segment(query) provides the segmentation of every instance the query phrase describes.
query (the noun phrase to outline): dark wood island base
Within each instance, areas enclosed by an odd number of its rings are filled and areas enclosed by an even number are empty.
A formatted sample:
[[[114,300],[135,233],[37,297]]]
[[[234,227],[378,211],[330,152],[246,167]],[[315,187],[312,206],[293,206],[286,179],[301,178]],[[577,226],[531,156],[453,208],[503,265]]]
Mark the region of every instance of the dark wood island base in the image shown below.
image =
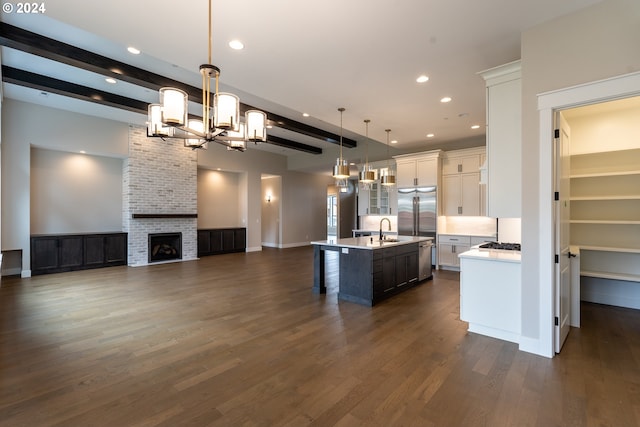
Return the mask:
[[[325,278],[325,250],[339,251],[339,286],[338,299],[370,306],[419,284],[419,241],[424,238],[414,237],[408,237],[398,242],[371,244],[368,237],[341,239],[337,241],[314,242],[314,278],[313,293],[326,293]]]

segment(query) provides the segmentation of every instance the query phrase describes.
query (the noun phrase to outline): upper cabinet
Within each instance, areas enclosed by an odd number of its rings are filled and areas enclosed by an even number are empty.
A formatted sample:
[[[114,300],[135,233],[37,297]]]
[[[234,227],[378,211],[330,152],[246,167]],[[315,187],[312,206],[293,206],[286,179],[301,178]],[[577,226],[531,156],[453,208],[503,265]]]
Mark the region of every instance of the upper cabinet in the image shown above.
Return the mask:
[[[480,167],[485,157],[485,149],[483,147],[445,152],[442,161],[442,206],[441,213],[445,216],[482,216],[486,215],[481,198],[483,194],[480,184]]]
[[[520,60],[478,73],[485,79],[486,85],[487,144],[486,163],[487,172],[486,179],[486,193],[487,215],[491,217],[514,218],[521,218],[521,79]]]
[[[438,173],[441,150],[435,150],[418,154],[394,156],[396,161],[397,169],[396,180],[398,188],[406,188],[420,186],[438,186]]]

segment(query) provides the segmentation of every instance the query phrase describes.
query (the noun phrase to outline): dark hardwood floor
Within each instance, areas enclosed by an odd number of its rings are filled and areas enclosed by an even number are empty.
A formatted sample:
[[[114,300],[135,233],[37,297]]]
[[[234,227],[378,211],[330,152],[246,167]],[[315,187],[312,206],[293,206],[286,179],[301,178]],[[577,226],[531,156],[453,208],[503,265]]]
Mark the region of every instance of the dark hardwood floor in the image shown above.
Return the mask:
[[[327,266],[333,282],[327,295],[312,294],[312,251],[311,247],[211,256],[197,261],[132,268],[122,267],[39,276],[28,279],[3,278],[0,293],[0,426],[519,426],[635,426],[640,424],[640,311],[583,303],[581,329],[573,329],[561,354],[552,360],[519,351],[515,344],[469,333],[459,318],[459,274],[440,270],[432,280],[370,308],[336,300],[336,266]]]

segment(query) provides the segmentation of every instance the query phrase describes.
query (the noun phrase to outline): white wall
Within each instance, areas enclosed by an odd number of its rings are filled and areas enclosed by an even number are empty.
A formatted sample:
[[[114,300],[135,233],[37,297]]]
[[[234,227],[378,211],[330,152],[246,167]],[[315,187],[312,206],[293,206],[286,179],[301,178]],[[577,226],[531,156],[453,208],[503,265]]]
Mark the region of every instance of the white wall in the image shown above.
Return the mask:
[[[198,168],[197,195],[198,217],[198,229],[233,227],[245,227],[241,224],[240,203],[240,173],[218,171]]]
[[[74,233],[95,232],[118,232],[122,230],[122,159],[62,152],[35,148],[31,149],[31,170],[30,195],[31,216],[30,229],[32,234]]]
[[[22,249],[23,275],[30,275],[31,195],[31,147],[78,154],[83,149],[89,156],[102,156],[123,159],[128,157],[129,128],[128,124],[41,106],[5,98],[2,107],[1,201],[2,205],[1,230],[3,250]],[[333,181],[329,176],[289,171],[286,157],[249,147],[245,153],[230,151],[220,145],[210,144],[209,150],[196,152],[198,166],[205,169],[235,173],[238,179],[237,193],[233,203],[239,209],[234,216],[239,219],[233,226],[247,227],[247,250],[260,250],[262,242],[262,202],[261,179],[262,173],[282,176],[283,196],[281,204],[283,222],[281,246],[285,247],[306,244],[311,240],[320,240],[326,237],[326,186]],[[203,219],[209,222],[209,214],[205,214]],[[114,203],[123,203],[119,197]]]
[[[279,247],[282,240],[280,222],[280,217],[282,198],[282,177],[278,176],[268,176],[262,178],[262,246]]]
[[[552,165],[551,149],[540,146],[540,117],[538,113],[538,94],[640,70],[640,3],[636,0],[606,0],[600,3],[571,15],[531,28],[523,33],[521,46],[523,103],[522,164],[523,195],[522,216],[522,343],[528,350],[551,356],[548,340],[552,319],[547,306],[549,302],[546,298],[553,283],[553,239],[551,203],[552,191],[551,183]]]

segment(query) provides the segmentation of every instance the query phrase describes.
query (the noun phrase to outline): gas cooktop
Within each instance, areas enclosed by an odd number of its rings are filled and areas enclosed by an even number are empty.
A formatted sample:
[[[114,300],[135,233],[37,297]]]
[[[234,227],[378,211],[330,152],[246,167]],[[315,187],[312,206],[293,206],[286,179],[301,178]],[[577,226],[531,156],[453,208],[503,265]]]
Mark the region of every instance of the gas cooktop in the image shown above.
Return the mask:
[[[516,251],[521,251],[521,243],[515,243],[493,242],[488,242],[477,246],[481,250],[493,250]]]

